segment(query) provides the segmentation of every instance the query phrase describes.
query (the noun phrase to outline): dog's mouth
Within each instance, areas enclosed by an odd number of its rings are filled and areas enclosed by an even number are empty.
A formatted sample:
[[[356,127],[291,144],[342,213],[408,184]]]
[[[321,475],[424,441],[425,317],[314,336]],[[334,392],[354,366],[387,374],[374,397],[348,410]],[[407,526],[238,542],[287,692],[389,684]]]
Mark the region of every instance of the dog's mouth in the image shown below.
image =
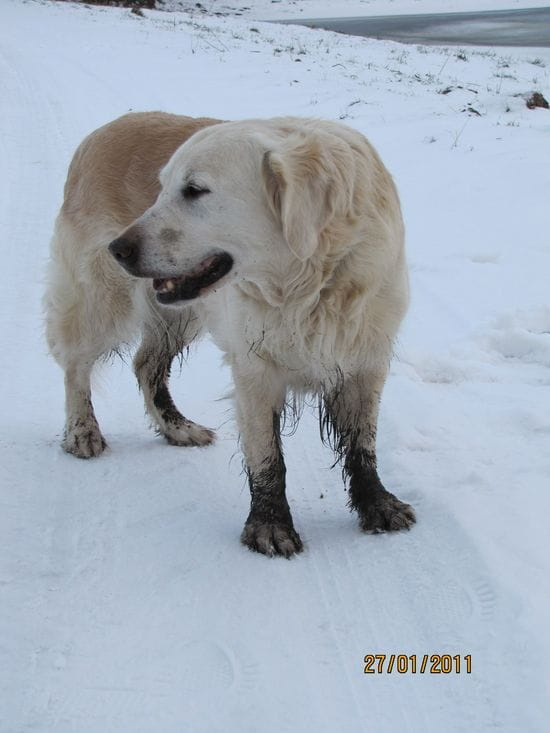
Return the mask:
[[[223,278],[231,269],[233,265],[233,258],[226,251],[211,256],[202,261],[199,265],[188,272],[176,277],[164,278],[154,278],[153,287],[156,292],[156,298],[162,304],[170,304],[182,300],[189,300],[199,297],[208,288]]]

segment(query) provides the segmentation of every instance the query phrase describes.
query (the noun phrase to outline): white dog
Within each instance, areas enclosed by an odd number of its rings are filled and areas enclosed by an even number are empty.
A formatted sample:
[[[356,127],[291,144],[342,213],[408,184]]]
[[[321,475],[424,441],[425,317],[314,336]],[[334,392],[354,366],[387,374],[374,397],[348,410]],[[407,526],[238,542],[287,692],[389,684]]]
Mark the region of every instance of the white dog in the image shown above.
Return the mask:
[[[80,457],[96,456],[106,447],[91,405],[90,374],[95,361],[143,333],[134,366],[149,414],[167,441],[179,445],[206,445],[213,440],[213,432],[184,418],[173,404],[167,385],[172,359],[205,328],[224,352],[233,372],[237,418],[251,491],[251,509],[241,539],[248,547],[266,554],[290,555],[303,549],[285,497],[285,468],[278,425],[287,400],[306,394],[318,395],[324,434],[330,438],[349,478],[349,506],[357,511],[362,529],[373,532],[409,528],[415,520],[413,509],[385,490],[377,474],[375,444],[379,401],[388,370],[393,340],[407,307],[408,290],[400,204],[392,179],[366,138],[342,124],[312,119],[288,118],[234,122],[187,118],[155,112],[124,116],[91,134],[77,150],[68,174],[64,202],[56,224],[46,302],[48,339],[51,351],[65,371],[67,421],[63,448]]]

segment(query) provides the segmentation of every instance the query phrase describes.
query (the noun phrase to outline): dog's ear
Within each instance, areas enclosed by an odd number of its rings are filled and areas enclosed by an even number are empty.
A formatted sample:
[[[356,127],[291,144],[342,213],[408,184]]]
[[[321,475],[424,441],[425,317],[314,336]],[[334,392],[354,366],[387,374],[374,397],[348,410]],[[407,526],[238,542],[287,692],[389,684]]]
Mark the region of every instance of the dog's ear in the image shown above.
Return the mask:
[[[290,249],[299,260],[304,261],[313,255],[318,245],[320,234],[336,214],[343,213],[351,207],[355,166],[354,156],[348,144],[335,135],[318,130],[310,132],[290,134],[278,148],[265,152],[262,163],[262,175],[267,196],[273,211],[280,220],[284,236]]]

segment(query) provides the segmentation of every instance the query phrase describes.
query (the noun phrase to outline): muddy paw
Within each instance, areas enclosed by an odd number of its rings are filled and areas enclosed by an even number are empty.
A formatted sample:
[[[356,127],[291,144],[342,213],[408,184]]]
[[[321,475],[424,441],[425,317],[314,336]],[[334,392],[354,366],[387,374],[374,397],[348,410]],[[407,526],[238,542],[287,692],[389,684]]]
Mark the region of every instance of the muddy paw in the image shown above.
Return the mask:
[[[182,421],[176,424],[169,424],[162,427],[160,431],[171,445],[180,446],[204,446],[212,444],[216,437],[214,431],[188,420],[182,419]]]
[[[303,548],[302,542],[298,534],[292,526],[280,523],[264,523],[251,521],[246,523],[241,536],[241,542],[253,550],[269,556],[281,555],[288,558],[297,553],[301,552]]]
[[[67,427],[62,445],[63,449],[68,453],[80,458],[86,459],[99,456],[105,449],[107,445],[99,429],[97,423],[79,421],[73,425]]]
[[[398,499],[392,494],[386,491],[376,493],[372,500],[360,507],[358,510],[361,528],[366,532],[371,533],[377,533],[389,531],[408,530],[416,521],[414,509],[410,505],[406,504]]]

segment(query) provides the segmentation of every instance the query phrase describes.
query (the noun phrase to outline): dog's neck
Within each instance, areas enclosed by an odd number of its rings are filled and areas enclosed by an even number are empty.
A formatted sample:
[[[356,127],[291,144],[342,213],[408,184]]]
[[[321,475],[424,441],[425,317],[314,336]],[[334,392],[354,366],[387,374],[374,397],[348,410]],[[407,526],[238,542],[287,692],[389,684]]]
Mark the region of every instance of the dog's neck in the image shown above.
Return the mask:
[[[330,239],[321,235],[318,248],[312,257],[303,262],[295,258],[280,261],[270,269],[266,269],[239,282],[237,287],[244,296],[253,300],[264,307],[285,311],[300,312],[303,318],[307,319],[314,315],[315,311],[336,297],[347,299],[358,295],[358,286],[353,275],[357,270],[355,262],[361,244],[357,242],[329,250]]]

